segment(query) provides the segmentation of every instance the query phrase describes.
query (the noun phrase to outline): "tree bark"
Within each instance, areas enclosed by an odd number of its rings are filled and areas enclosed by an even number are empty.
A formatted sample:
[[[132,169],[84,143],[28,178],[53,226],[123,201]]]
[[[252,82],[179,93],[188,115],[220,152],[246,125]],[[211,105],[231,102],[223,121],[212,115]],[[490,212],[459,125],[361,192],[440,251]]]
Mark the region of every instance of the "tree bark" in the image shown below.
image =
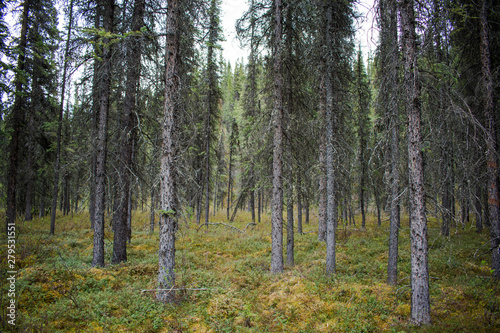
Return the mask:
[[[399,172],[399,105],[398,96],[399,84],[398,80],[399,72],[399,58],[397,16],[397,4],[395,0],[383,0],[379,2],[381,17],[381,45],[380,68],[382,72],[381,79],[381,85],[379,95],[379,104],[385,109],[384,113],[388,119],[389,125],[389,176],[390,224],[389,248],[388,265],[387,271],[388,275],[388,284],[397,285],[397,266],[400,217],[399,181],[400,177]]]
[[[160,178],[161,182],[160,204],[161,214],[159,224],[159,261],[158,288],[163,290],[157,292],[157,297],[160,301],[170,303],[174,301],[175,295],[173,291],[164,291],[174,288],[175,284],[175,234],[177,227],[177,216],[176,166],[175,161],[177,153],[177,140],[176,127],[180,88],[178,68],[179,38],[179,12],[180,0],[172,0],[168,2],[166,29],[167,38],[166,45],[166,65],[164,114],[162,124],[162,136],[163,142],[162,146]]]
[[[275,274],[283,272],[283,184],[282,174],[283,170],[282,164],[283,152],[283,116],[282,93],[283,80],[282,73],[282,0],[274,0],[274,8],[275,14],[274,19],[275,23],[274,38],[274,106],[273,114],[274,122],[273,173],[273,194],[272,203],[273,203],[271,220],[272,226],[272,244],[271,267],[271,273]]]
[[[297,232],[298,234],[302,234],[303,233],[302,224],[302,196],[300,191],[301,190],[297,191]],[[300,187],[300,180],[298,183]]]
[[[420,88],[418,80],[417,52],[415,26],[414,7],[414,0],[402,0],[401,14],[403,33],[404,57],[404,82],[408,120],[408,148],[409,190],[411,253],[411,283],[412,287],[411,320],[415,325],[423,325],[430,324],[430,307],[428,261],[427,224],[425,209],[425,201],[423,161],[421,127],[421,117]]]
[[[69,65],[69,51],[71,36],[73,25],[73,6],[74,0],[71,0],[69,4],[69,15],[68,32],[66,38],[62,79],[61,88],[61,93],[59,109],[59,114],[56,144],[56,159],[54,165],[54,181],[52,197],[51,224],[50,222],[50,234],[54,235],[55,231],[55,226],[57,203],[58,190],[61,153],[61,145],[62,129],[64,109],[65,90],[66,88],[67,73]]]
[[[326,158],[325,154],[326,146],[326,137],[325,133],[326,125],[326,103],[325,99],[326,97],[324,77],[321,77],[319,106],[320,118],[322,122],[322,130],[320,135],[319,154],[320,175],[319,176],[319,201],[318,212],[319,216],[318,221],[318,240],[322,241],[326,241],[326,219],[327,215],[326,210],[326,190],[327,186],[326,167]]]
[[[484,114],[486,121],[486,156],[488,181],[487,182],[490,231],[490,240],[492,264],[493,275],[498,279],[500,278],[500,206],[499,183],[498,177],[499,175],[497,151],[497,140],[495,118],[494,91],[489,42],[489,33],[486,0],[482,0],[480,4],[481,5],[479,18],[480,26],[480,36],[481,40],[480,45],[482,80],[484,95]]]
[[[294,222],[293,205],[293,201],[292,197],[293,193],[291,186],[291,184],[288,184],[288,188],[287,192],[288,196],[287,201],[287,241],[286,258],[286,262],[288,266],[294,266]]]
[[[327,50],[326,59],[326,70],[324,76],[324,80],[326,96],[326,115],[325,113],[326,122],[326,202],[326,274],[330,275],[334,273],[336,269],[335,236],[335,229],[337,217],[336,192],[336,183],[334,169],[334,151],[333,146],[334,124],[334,113],[333,115],[334,99],[333,84],[332,79],[333,57],[330,52],[333,45],[332,37],[333,21],[333,7],[331,3],[328,3],[324,13],[325,17],[325,46]]]
[[[127,78],[121,125],[119,172],[119,190],[115,199],[117,203],[113,222],[114,235],[112,263],[116,264],[127,261],[127,240],[131,231],[128,224],[129,218],[129,204],[131,193],[131,172],[133,165],[133,148],[135,137],[135,118],[134,111],[136,107],[136,97],[140,78],[142,49],[140,31],[144,24],[143,20],[145,9],[145,0],[135,0],[134,5],[131,30],[137,34],[130,37],[127,47]]]
[[[104,44],[102,56],[102,61],[100,73],[102,75],[99,85],[99,108],[98,127],[96,145],[95,205],[94,232],[94,244],[92,266],[104,266],[104,226],[105,204],[106,167],[107,151],[107,134],[108,120],[109,102],[111,82],[111,49],[109,44],[109,38],[104,38]],[[98,4],[103,6],[103,27],[107,32],[111,32],[113,28],[114,4],[114,0],[104,0]]]

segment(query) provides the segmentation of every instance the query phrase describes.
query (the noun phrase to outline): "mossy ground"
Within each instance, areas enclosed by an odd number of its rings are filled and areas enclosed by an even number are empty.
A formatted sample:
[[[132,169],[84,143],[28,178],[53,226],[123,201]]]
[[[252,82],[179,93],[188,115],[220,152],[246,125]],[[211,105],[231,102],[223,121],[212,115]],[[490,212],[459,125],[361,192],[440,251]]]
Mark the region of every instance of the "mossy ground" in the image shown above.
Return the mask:
[[[198,229],[192,221],[188,229],[183,221],[177,240],[177,287],[182,288],[200,288],[177,293],[178,304],[166,305],[156,301],[153,292],[143,290],[156,288],[158,264],[158,233],[149,234],[148,212],[134,212],[132,241],[128,248],[128,262],[103,268],[91,268],[93,233],[89,227],[88,214],[60,217],[57,221],[55,236],[48,236],[50,217],[18,223],[16,251],[18,271],[16,288],[18,305],[16,330],[24,332],[384,332],[500,332],[500,286],[491,278],[487,234],[478,234],[469,226],[455,228],[448,239],[439,235],[439,226],[436,221],[429,220],[429,255],[432,325],[427,327],[413,327],[409,324],[410,308],[410,275],[409,231],[405,220],[400,234],[399,285],[393,288],[385,283],[388,239],[388,221],[379,228],[373,219],[368,219],[366,231],[357,226],[339,226],[337,234],[337,273],[331,277],[324,276],[325,243],[317,241],[316,223],[304,226],[305,234],[295,236],[295,266],[286,268],[283,275],[269,274],[271,241],[269,215],[254,227],[247,226],[251,217],[245,212],[240,213],[232,225],[240,229],[247,227],[244,234],[222,225]],[[10,327],[5,321],[7,298],[6,268],[7,246],[3,238],[1,249],[1,331],[7,331]],[[112,232],[106,227],[106,263],[110,262]],[[211,220],[227,223],[222,212]]]

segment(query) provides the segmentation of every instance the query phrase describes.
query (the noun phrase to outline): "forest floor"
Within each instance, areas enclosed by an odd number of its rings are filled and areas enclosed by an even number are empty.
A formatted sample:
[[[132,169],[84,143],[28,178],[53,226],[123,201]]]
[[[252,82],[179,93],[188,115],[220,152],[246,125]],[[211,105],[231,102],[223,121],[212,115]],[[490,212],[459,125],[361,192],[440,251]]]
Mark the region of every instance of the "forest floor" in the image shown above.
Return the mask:
[[[128,249],[128,262],[103,268],[92,268],[93,232],[89,227],[88,214],[61,217],[57,220],[55,236],[48,236],[50,216],[30,222],[19,222],[17,226],[16,263],[18,269],[16,285],[17,308],[16,331],[24,332],[386,332],[500,332],[500,285],[491,278],[487,231],[478,235],[471,226],[454,228],[450,237],[440,237],[438,222],[429,220],[429,259],[432,326],[421,328],[409,325],[410,307],[410,260],[408,220],[402,220],[399,256],[399,284],[395,288],[385,283],[388,249],[388,221],[378,228],[373,217],[368,218],[366,230],[360,230],[359,225],[349,226],[340,225],[337,234],[337,273],[329,279],[324,273],[325,243],[317,240],[317,224],[304,225],[304,234],[295,236],[295,266],[286,268],[282,275],[269,274],[271,241],[270,232],[270,217],[266,215],[255,227],[248,226],[250,215],[245,212],[240,213],[232,225],[246,233],[221,225],[198,229],[194,223],[188,229],[183,221],[176,243],[177,285],[179,289],[198,289],[178,291],[178,304],[166,305],[155,301],[154,292],[146,291],[157,287],[158,255],[158,232],[149,233],[148,212],[135,212],[133,218],[133,237]],[[8,285],[7,280],[7,245],[2,236],[0,253],[1,265],[0,331],[8,331],[10,326],[6,322]],[[112,250],[112,232],[106,227],[106,262],[109,263]],[[222,212],[211,218],[212,222],[227,222]]]

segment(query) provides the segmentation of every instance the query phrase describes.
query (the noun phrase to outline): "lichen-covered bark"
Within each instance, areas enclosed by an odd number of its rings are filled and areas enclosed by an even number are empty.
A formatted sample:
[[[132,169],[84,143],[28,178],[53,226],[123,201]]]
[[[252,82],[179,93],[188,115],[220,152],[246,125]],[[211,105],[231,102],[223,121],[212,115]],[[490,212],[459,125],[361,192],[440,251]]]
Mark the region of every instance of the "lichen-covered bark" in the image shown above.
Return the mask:
[[[328,3],[325,9],[325,46],[327,50],[326,61],[326,70],[324,78],[326,101],[325,109],[326,127],[326,274],[329,275],[335,272],[336,268],[335,237],[335,232],[337,216],[337,210],[335,194],[334,151],[333,146],[334,124],[334,116],[333,112],[334,98],[332,76],[333,58],[330,52],[333,46],[331,29],[333,29],[333,11],[332,4]]]
[[[131,175],[133,151],[133,146],[135,138],[134,110],[136,103],[136,98],[137,90],[140,78],[142,49],[140,40],[141,36],[132,36],[128,42],[126,95],[124,100],[121,129],[121,145],[119,167],[119,183],[120,187],[117,193],[115,214],[113,222],[114,233],[113,252],[112,262],[117,263],[127,261],[127,248],[126,244],[131,232],[128,225]],[[132,20],[132,31],[137,32],[141,29],[144,24],[143,19],[145,8],[145,0],[136,0],[134,4],[134,10]]]
[[[416,42],[414,8],[413,0],[403,0],[401,4],[401,13],[403,33],[404,57],[404,83],[408,121],[408,159],[410,214],[411,260],[411,284],[412,288],[411,321],[417,325],[430,324],[430,311],[427,234],[427,223],[425,211],[425,200],[421,127],[421,116],[420,89],[418,79],[418,71],[416,53]]]
[[[109,43],[109,38],[104,38],[105,47],[103,48],[101,69],[100,71],[101,77],[99,85],[99,110],[97,134],[96,147],[96,163],[95,186],[95,205],[94,228],[94,242],[92,266],[104,266],[104,225],[105,203],[106,171],[107,147],[107,134],[108,120],[109,102],[111,82],[111,51]],[[112,31],[113,23],[114,0],[103,0],[99,5],[103,7],[103,28],[108,32]]]
[[[176,176],[175,160],[177,148],[176,143],[176,121],[179,93],[178,59],[179,41],[178,21],[179,17],[179,0],[170,0],[167,6],[167,26],[165,87],[164,113],[162,123],[162,146],[160,180],[160,204],[161,214],[159,224],[159,265],[157,298],[163,302],[173,302],[175,295],[171,290],[175,285],[175,234],[177,227],[176,213],[177,209]]]
[[[382,0],[379,2],[381,31],[380,40],[380,63],[379,67],[382,73],[379,94],[379,105],[385,108],[385,112],[389,125],[389,188],[390,226],[389,247],[388,266],[387,270],[388,274],[388,283],[393,285],[397,284],[397,271],[398,241],[400,220],[399,199],[399,130],[398,79],[398,74],[399,54],[397,30],[397,4],[395,0]]]
[[[283,153],[283,116],[282,93],[283,80],[282,75],[282,45],[282,5],[281,0],[274,0],[275,9],[274,56],[274,108],[273,113],[274,122],[273,173],[272,212],[271,216],[272,230],[272,236],[271,273],[275,274],[283,272],[283,182],[282,175],[283,169],[282,165]]]

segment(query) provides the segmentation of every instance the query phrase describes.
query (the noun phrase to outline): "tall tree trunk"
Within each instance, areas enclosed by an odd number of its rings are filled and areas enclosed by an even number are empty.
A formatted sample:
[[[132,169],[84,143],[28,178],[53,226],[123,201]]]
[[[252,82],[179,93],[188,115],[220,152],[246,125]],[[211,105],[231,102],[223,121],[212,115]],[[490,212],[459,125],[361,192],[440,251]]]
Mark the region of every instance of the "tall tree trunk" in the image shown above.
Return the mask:
[[[326,118],[326,95],[324,77],[321,77],[319,106],[320,118],[322,122],[322,130],[320,135],[319,154],[320,175],[319,176],[319,203],[318,212],[319,216],[318,223],[318,240],[322,241],[326,241],[326,220],[327,216],[326,207],[327,199],[326,195],[327,193],[326,160],[325,152],[326,148],[326,141],[327,139],[325,134]]]
[[[16,198],[18,165],[19,143],[22,125],[24,120],[23,101],[22,93],[23,89],[26,47],[27,43],[28,19],[30,8],[30,1],[24,1],[22,12],[21,30],[18,48],[17,68],[15,79],[15,96],[10,118],[12,133],[9,145],[9,169],[8,173],[6,221],[5,228],[6,232],[15,225],[16,215]]]
[[[162,124],[162,137],[161,172],[160,176],[161,182],[160,204],[161,214],[159,224],[159,261],[158,288],[163,290],[158,291],[156,297],[163,302],[172,302],[175,296],[174,291],[167,291],[175,286],[175,234],[177,227],[177,212],[176,169],[175,160],[177,153],[177,137],[176,128],[180,86],[178,69],[179,37],[179,9],[181,0],[172,0],[168,2],[166,29],[167,38],[166,43],[166,65],[164,114]]]
[[[235,120],[233,118],[233,122],[231,128],[231,133],[229,141],[229,146],[230,144],[229,151],[228,173],[227,199],[227,220],[231,219],[230,218],[230,211],[232,195],[232,167],[233,161],[234,145],[236,138],[234,133],[237,125],[236,124]]]
[[[113,252],[112,262],[115,264],[127,261],[127,241],[131,232],[128,224],[129,218],[129,208],[131,192],[131,170],[133,166],[133,148],[135,137],[135,117],[134,112],[136,105],[136,97],[140,78],[141,68],[142,43],[140,35],[132,35],[128,41],[127,50],[127,78],[121,125],[121,143],[119,167],[119,190],[115,198],[116,202],[116,209],[114,213],[113,224],[114,233]],[[144,24],[143,20],[145,9],[145,0],[135,0],[132,19],[132,31],[138,33]]]
[[[500,201],[498,177],[499,175],[497,151],[497,137],[496,133],[493,76],[491,70],[491,61],[489,43],[489,33],[486,0],[482,0],[480,4],[480,36],[481,40],[480,44],[482,80],[484,95],[484,113],[486,121],[486,145],[487,149],[486,154],[488,182],[487,180],[490,232],[490,240],[493,276],[500,279]]]
[[[207,55],[208,89],[207,102],[207,114],[205,128],[206,132],[205,153],[205,178],[205,223],[208,227],[209,220],[210,192],[210,157],[212,116],[216,111],[218,102],[217,97],[217,68],[214,49],[218,40],[218,5],[216,0],[211,0],[210,15],[209,37]]]
[[[101,70],[100,61],[95,57],[93,65],[92,103],[93,120],[94,122],[92,137],[96,138],[98,133],[99,105],[99,97],[101,74]],[[97,153],[94,143],[91,160],[91,180],[90,185],[89,208],[89,218],[92,230],[95,226],[95,215],[96,199],[95,195],[96,179]],[[98,1],[95,9],[94,24],[94,29],[97,30],[101,28],[103,16],[102,7]],[[98,42],[98,37],[97,34],[94,38],[94,51],[97,55],[99,51]]]
[[[397,285],[397,270],[398,244],[400,220],[399,177],[399,103],[398,99],[399,93],[399,84],[398,80],[399,72],[399,59],[398,38],[397,15],[397,2],[394,0],[383,0],[379,2],[381,17],[381,45],[380,68],[382,72],[381,79],[381,85],[379,95],[379,104],[386,109],[384,112],[388,119],[389,127],[389,174],[390,226],[389,247],[388,266],[387,270],[388,276],[388,284]]]
[[[94,244],[92,266],[104,266],[104,231],[105,199],[106,163],[107,155],[107,131],[108,121],[109,101],[111,82],[111,51],[109,43],[109,38],[104,38],[104,45],[102,55],[102,60],[100,74],[102,74],[99,85],[99,113],[96,146],[95,205],[94,230]],[[113,28],[114,4],[114,0],[104,0],[98,4],[103,6],[103,27],[107,32],[111,32]]]
[[[401,13],[403,33],[404,57],[404,82],[408,120],[408,154],[410,215],[411,255],[411,282],[412,288],[411,321],[417,325],[430,324],[430,311],[427,234],[427,223],[425,211],[425,200],[421,124],[421,115],[420,92],[416,52],[417,51],[415,27],[414,6],[413,0],[402,0]]]
[[[326,212],[326,274],[330,275],[334,273],[336,269],[335,236],[335,228],[337,217],[336,192],[336,183],[334,169],[334,151],[333,146],[334,124],[334,116],[333,112],[334,102],[333,82],[332,78],[333,58],[331,51],[333,44],[332,38],[333,20],[333,5],[328,3],[324,13],[325,17],[325,46],[327,50],[326,59],[326,70],[324,76],[324,80],[326,96],[326,112],[325,116],[326,120],[326,188],[327,195]]]
[[[283,181],[282,177],[283,169],[282,165],[283,153],[283,112],[282,89],[283,85],[282,62],[282,4],[281,0],[274,0],[274,19],[275,23],[274,40],[274,111],[274,120],[273,175],[272,215],[272,242],[271,273],[275,274],[283,272]]]

